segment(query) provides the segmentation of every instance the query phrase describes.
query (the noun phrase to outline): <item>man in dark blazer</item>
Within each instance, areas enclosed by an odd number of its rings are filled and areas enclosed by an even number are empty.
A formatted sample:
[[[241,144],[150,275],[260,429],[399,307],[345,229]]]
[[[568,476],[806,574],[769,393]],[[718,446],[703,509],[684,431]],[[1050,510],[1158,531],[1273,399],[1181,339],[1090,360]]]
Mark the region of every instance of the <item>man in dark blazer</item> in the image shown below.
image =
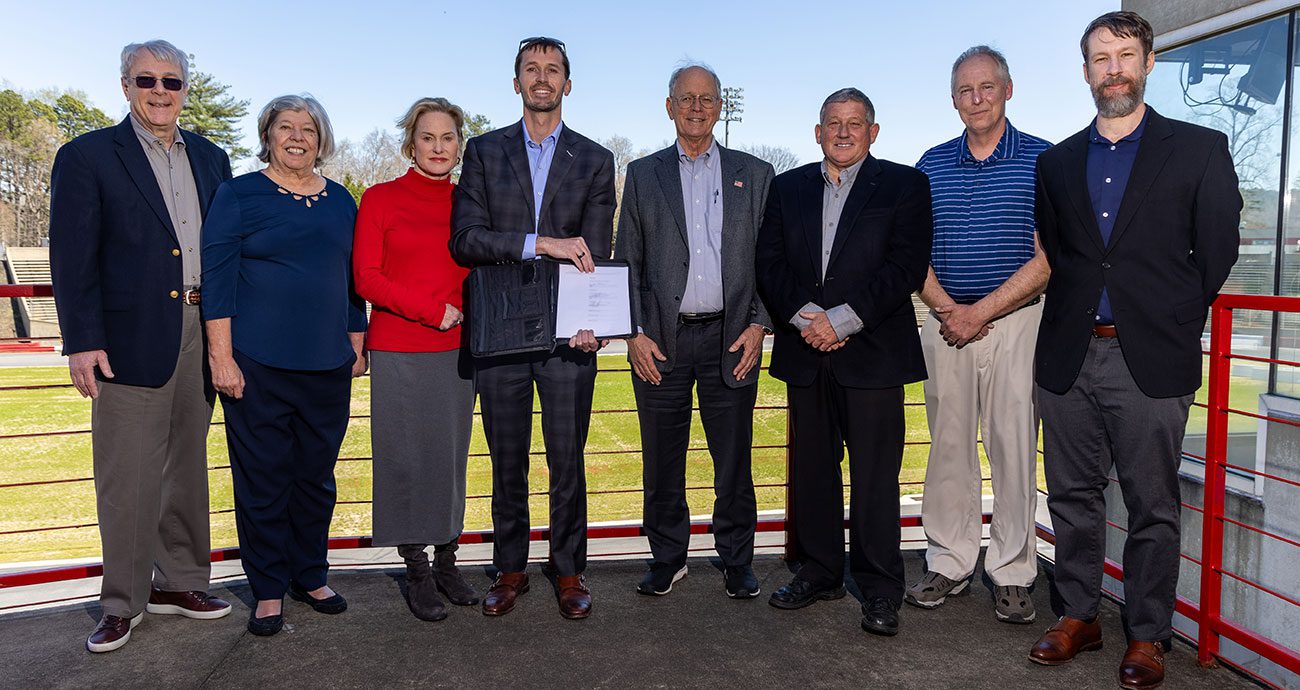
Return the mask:
[[[932,243],[931,195],[927,177],[917,170],[868,155],[879,130],[871,100],[855,88],[834,92],[823,104],[815,133],[825,155],[821,163],[803,166],[777,176],[770,191],[756,251],[758,288],[776,327],[770,372],[786,383],[793,432],[790,486],[793,503],[790,519],[800,567],[792,582],[775,591],[769,603],[790,610],[845,595],[841,463],[846,445],[850,460],[849,570],[862,595],[862,628],[876,634],[895,635],[904,591],[900,541],[898,475],[901,468],[905,428],[902,387],[927,376],[910,295],[921,288],[927,273]]]
[[[563,42],[540,36],[522,41],[516,56],[514,86],[525,104],[522,121],[469,140],[453,209],[451,252],[459,262],[471,266],[527,261],[542,256],[573,263],[580,271],[594,271],[594,259],[610,258],[615,201],[613,156],[608,150],[561,124],[561,102],[571,89],[569,62]],[[547,464],[550,472],[550,565],[554,569],[560,613],[567,618],[586,618],[591,612],[591,598],[582,576],[586,562],[586,507],[584,457],[596,372],[595,351],[600,347],[591,331],[582,331],[552,352],[476,358],[475,364],[485,431],[493,464],[494,563],[501,572],[483,600],[485,615],[502,615],[513,609],[517,597],[528,590],[527,563],[529,540],[528,476],[534,383],[540,397]]]
[[[213,619],[230,613],[229,603],[207,595],[210,571],[206,438],[213,407],[199,313],[200,227],[217,186],[232,175],[227,154],[202,136],[180,129],[176,123],[188,90],[187,56],[164,40],[128,45],[122,52],[122,85],[131,114],[116,126],[88,133],[64,145],[55,157],[51,185],[51,264],[55,297],[71,378],[79,393],[92,398],[92,437],[94,474],[103,557],[102,618],[86,644],[93,653],[121,648],[145,611]]]
[[[685,491],[693,387],[698,386],[700,414],[714,468],[713,535],[723,565],[725,590],[732,599],[757,597],[760,587],[751,567],[757,515],[751,468],[752,425],[763,339],[772,324],[755,290],[754,250],[767,192],[774,173],[771,165],[748,154],[718,146],[711,133],[721,113],[720,81],[711,69],[697,63],[673,71],[665,106],[678,131],[674,145],[629,164],[622,202],[616,257],[629,263],[639,334],[627,340],[641,431],[643,462],[644,522],[654,561],[637,589],[642,594],[665,595],[686,573],[691,517]]]
[[[1051,271],[1037,346],[1037,379],[1043,424],[1048,502],[1057,539],[1054,606],[1060,620],[1035,644],[1029,658],[1047,666],[1069,662],[1077,652],[1101,647],[1098,613],[1106,531],[1105,489],[1113,467],[1129,514],[1124,551],[1127,651],[1119,670],[1122,686],[1151,688],[1163,681],[1163,652],[1168,651],[1179,561],[1179,488],[1177,474],[1188,409],[1201,378],[1201,336],[1208,310],[1237,258],[1242,200],[1224,134],[1164,117],[1143,103],[1145,81],[1154,64],[1151,26],[1134,12],[1111,12],[1091,22],[1083,36],[1084,73],[1098,107],[1093,125],[1039,155],[1036,223]]]

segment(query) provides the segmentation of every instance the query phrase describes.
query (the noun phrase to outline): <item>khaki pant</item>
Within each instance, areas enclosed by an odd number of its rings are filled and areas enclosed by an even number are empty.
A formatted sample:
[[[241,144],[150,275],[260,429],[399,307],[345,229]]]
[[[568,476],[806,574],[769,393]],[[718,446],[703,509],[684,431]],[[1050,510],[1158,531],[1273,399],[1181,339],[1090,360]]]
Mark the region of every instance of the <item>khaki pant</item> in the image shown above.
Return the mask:
[[[929,376],[924,386],[931,445],[926,476],[922,515],[928,543],[927,562],[929,569],[955,580],[972,575],[978,558],[982,529],[981,471],[977,446],[977,432],[982,438],[990,466],[994,498],[989,542],[984,567],[996,586],[1029,586],[1037,576],[1034,522],[1036,506],[1036,456],[1038,419],[1035,407],[1034,360],[1036,336],[1042,312],[1042,303],[1021,309],[1001,319],[985,338],[959,349],[948,346],[940,335],[940,323],[932,312],[923,326],[921,340]]]
[[[103,614],[131,617],[145,610],[152,582],[169,591],[207,590],[210,572],[206,440],[214,403],[205,393],[204,349],[199,307],[185,305],[180,350],[175,372],[165,386],[154,388],[100,382],[100,393],[92,406],[93,465],[104,568],[100,600]]]

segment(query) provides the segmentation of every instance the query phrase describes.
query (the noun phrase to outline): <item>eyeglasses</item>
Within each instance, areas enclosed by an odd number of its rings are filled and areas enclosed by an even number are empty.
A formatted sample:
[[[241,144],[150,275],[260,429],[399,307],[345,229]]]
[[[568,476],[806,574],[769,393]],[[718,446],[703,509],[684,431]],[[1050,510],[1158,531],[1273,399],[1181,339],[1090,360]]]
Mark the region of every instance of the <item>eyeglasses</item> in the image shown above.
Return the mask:
[[[678,106],[683,109],[689,109],[697,102],[702,109],[709,110],[719,104],[719,99],[710,95],[681,95],[674,99]]]
[[[564,42],[554,38],[543,36],[536,36],[521,40],[519,44],[519,52],[538,44],[542,44],[554,46],[562,52],[566,52],[566,48]]]
[[[133,80],[137,87],[143,89],[153,89],[160,78],[152,76],[136,76]],[[184,84],[183,80],[176,78],[166,77],[162,77],[161,81],[164,88],[169,91],[179,91],[183,88]]]

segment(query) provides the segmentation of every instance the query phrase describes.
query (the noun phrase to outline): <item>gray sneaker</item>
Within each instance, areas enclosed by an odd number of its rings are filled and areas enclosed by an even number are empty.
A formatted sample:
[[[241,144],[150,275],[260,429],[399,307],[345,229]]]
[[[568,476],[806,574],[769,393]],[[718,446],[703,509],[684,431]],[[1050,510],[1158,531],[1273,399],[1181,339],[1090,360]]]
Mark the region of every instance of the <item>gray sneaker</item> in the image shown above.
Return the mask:
[[[942,605],[948,596],[957,596],[966,591],[969,584],[968,579],[952,580],[937,572],[930,571],[921,580],[909,587],[906,591],[904,599],[909,604],[926,609],[932,609]]]
[[[994,593],[994,599],[996,616],[999,621],[1016,624],[1026,624],[1031,623],[1035,620],[1036,612],[1034,604],[1027,587],[1017,586],[996,586]]]

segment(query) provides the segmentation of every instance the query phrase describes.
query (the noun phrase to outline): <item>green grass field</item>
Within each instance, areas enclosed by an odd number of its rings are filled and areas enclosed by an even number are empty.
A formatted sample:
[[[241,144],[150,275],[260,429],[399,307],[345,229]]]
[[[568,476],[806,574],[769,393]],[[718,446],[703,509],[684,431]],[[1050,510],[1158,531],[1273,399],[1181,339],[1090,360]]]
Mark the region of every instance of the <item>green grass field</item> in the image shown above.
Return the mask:
[[[586,462],[590,521],[641,519],[641,495],[634,491],[604,494],[597,492],[640,489],[641,481],[640,435],[634,411],[593,414]],[[96,520],[93,482],[77,481],[49,485],[0,488],[0,532],[60,525],[92,525]],[[89,433],[0,440],[0,484],[83,478],[92,476]],[[0,435],[89,429],[91,405],[70,387],[0,392]],[[370,534],[370,435],[368,419],[352,419],[336,471],[340,502],[330,531],[334,536]],[[98,530],[89,527],[0,536],[0,563],[98,556]],[[212,547],[236,545],[225,437],[219,405],[209,437],[210,501],[213,517]],[[907,439],[901,482],[922,482],[928,450],[928,433],[920,383],[906,388]],[[594,406],[595,410],[629,410],[635,408],[626,362],[620,355],[601,356]],[[468,495],[487,496],[491,493],[491,469],[477,416],[471,454],[485,454],[469,460]],[[754,416],[754,446],[784,446],[786,439],[785,409],[759,409]],[[754,450],[753,475],[756,484],[782,484],[785,480],[785,449],[781,447]],[[0,369],[0,386],[62,384],[68,381],[64,368]],[[706,450],[697,450],[688,456],[688,486],[711,487],[711,462]],[[490,500],[474,497],[467,503],[466,530],[490,529]],[[761,378],[757,406],[785,406],[784,385],[765,375]],[[354,381],[352,414],[369,414],[369,378]],[[785,507],[783,487],[758,488],[759,510]],[[548,483],[544,457],[537,455],[530,474],[533,491],[544,490]],[[711,512],[711,489],[689,492],[692,514]],[[531,506],[534,525],[547,523],[546,496],[534,496]],[[696,415],[691,446],[703,448],[703,434]],[[542,451],[540,427],[535,425],[533,449]],[[920,493],[921,485],[903,486],[903,493]]]

